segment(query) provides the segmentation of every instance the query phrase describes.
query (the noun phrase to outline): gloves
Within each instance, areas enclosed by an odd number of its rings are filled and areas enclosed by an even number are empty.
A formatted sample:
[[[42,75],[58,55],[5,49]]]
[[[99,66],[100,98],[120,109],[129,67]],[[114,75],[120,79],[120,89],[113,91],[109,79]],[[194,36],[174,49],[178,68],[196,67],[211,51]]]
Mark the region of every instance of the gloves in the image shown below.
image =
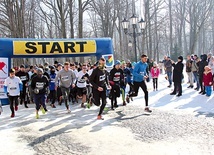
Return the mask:
[[[147,80],[145,81],[150,82],[150,78],[149,77],[145,79]]]
[[[115,83],[113,81],[109,81],[110,85],[113,86],[114,86]]]

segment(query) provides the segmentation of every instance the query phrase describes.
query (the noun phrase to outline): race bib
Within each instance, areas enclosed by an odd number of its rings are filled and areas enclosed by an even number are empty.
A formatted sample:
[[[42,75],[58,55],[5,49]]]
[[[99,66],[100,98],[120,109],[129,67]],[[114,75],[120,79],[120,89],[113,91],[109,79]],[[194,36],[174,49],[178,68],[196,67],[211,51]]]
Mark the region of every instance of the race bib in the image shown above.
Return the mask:
[[[36,82],[36,87],[41,90],[42,89],[44,88],[44,83],[42,82]]]
[[[61,80],[64,81],[68,81],[69,79],[69,77],[68,76],[65,76],[61,77]]]

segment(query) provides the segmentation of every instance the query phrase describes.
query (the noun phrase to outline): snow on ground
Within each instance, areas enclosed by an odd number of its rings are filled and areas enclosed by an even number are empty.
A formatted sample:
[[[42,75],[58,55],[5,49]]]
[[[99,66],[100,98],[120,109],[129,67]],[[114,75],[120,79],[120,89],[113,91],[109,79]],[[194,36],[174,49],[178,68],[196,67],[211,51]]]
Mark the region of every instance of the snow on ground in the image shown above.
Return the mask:
[[[104,138],[110,137],[111,130],[115,135],[119,135],[122,133],[121,138],[123,135],[129,137],[130,141],[124,142],[123,145],[129,145],[129,143],[135,144],[136,149],[132,149],[137,152],[133,153],[138,155],[138,149],[142,144],[135,140],[131,134],[127,129],[123,129],[113,126],[109,125],[113,119],[109,117],[107,113],[105,116],[105,122],[101,123],[96,120],[96,116],[98,112],[98,108],[94,106],[90,109],[86,109],[76,108],[72,110],[71,116],[65,115],[65,109],[64,105],[59,106],[55,109],[48,108],[50,110],[47,115],[41,115],[41,119],[37,120],[35,118],[35,112],[34,105],[29,105],[30,109],[26,109],[22,106],[20,106],[15,118],[10,118],[10,110],[8,105],[3,107],[4,112],[0,116],[0,134],[1,138],[0,143],[0,154],[23,154],[23,152],[28,155],[36,153],[25,141],[20,141],[19,132],[21,130],[28,129],[24,127],[34,128],[40,135],[42,133],[38,131],[50,132],[49,131],[55,130],[55,126],[50,126],[53,122],[56,126],[56,128],[61,128],[61,122],[63,126],[69,123],[75,126],[82,125],[87,125],[87,126],[77,130],[73,130],[73,132],[76,132],[76,137],[81,139],[82,134],[90,132],[94,133],[98,137],[104,135],[101,133],[108,133],[110,134],[105,134]],[[183,85],[183,93],[181,97],[177,97],[173,95],[169,95],[173,88],[167,88],[169,82],[164,79],[165,75],[160,75],[159,82],[158,91],[153,91],[152,79],[147,85],[149,92],[149,106],[153,109],[167,110],[179,112],[186,112],[192,114],[196,116],[209,116],[213,117],[214,109],[214,93],[209,97],[200,94],[193,89],[187,88],[188,84],[187,83],[186,76]],[[138,97],[134,98],[134,101],[128,104],[137,105],[142,105],[142,110],[145,105],[144,100],[144,96],[141,90]],[[90,139],[91,134],[85,136]],[[97,149],[96,144],[94,144],[94,149]],[[111,106],[109,100],[107,106]],[[109,145],[110,142],[106,142],[106,146]],[[25,132],[29,134],[30,131],[26,130]],[[122,103],[120,98],[118,103]],[[104,153],[108,155],[111,151],[109,152]],[[92,110],[95,113],[91,113]],[[67,132],[69,131],[66,127]],[[79,135],[78,133],[83,133]],[[124,130],[123,132],[120,131]]]

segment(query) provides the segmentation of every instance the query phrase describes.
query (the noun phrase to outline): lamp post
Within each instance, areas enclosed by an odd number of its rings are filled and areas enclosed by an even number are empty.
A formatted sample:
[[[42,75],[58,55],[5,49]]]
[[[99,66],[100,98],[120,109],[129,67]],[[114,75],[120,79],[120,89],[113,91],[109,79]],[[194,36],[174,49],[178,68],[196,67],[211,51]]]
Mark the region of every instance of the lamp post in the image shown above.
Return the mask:
[[[124,32],[125,34],[130,36],[133,37],[134,50],[135,54],[135,62],[137,62],[137,53],[136,38],[144,33],[143,32],[143,31],[145,27],[145,22],[142,17],[141,19],[138,23],[138,18],[134,13],[131,18],[130,16],[131,25],[132,25],[133,32],[129,32],[128,30],[129,26],[129,19],[128,21],[125,17],[124,20],[122,22],[122,26],[124,30]],[[137,27],[138,25],[141,31],[139,32],[137,32]]]

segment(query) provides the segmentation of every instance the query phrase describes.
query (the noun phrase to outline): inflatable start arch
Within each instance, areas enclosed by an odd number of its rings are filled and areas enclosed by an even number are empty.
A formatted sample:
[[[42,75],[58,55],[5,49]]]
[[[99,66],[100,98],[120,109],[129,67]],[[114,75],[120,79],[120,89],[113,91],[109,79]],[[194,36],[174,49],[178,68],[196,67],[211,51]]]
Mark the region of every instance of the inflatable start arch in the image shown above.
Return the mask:
[[[11,67],[11,58],[48,58],[71,57],[95,56],[99,59],[100,57],[104,57],[106,60],[106,67],[113,67],[114,63],[113,52],[113,46],[111,38],[92,38],[84,39],[86,38],[76,39],[38,39],[16,38],[0,38],[0,100],[3,104],[7,102],[7,97],[3,89],[4,81],[8,76],[8,72]]]

